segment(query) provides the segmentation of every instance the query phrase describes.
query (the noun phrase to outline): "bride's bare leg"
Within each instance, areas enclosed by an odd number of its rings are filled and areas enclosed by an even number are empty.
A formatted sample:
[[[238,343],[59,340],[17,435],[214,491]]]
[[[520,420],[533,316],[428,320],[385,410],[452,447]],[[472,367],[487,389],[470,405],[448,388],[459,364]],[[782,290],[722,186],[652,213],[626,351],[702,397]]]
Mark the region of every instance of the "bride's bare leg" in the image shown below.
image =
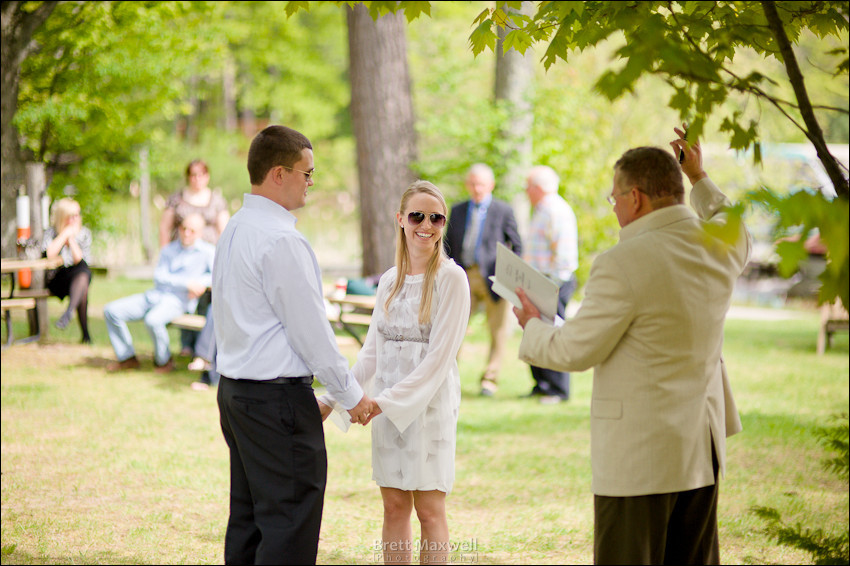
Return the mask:
[[[446,494],[441,491],[413,491],[413,501],[421,527],[421,541],[420,560],[421,564],[445,564],[449,556],[449,535],[445,503]]]
[[[383,555],[385,564],[410,564],[413,546],[411,520],[414,500],[413,493],[393,488],[381,487],[384,511],[384,519],[382,532],[383,546]]]

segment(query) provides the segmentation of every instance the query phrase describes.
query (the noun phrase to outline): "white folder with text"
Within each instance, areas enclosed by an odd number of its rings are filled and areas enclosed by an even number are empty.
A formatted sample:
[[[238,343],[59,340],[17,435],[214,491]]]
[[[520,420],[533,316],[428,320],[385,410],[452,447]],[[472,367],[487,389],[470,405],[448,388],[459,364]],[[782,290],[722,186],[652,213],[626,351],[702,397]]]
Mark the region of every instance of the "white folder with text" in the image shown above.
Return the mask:
[[[559,286],[523,260],[503,244],[498,242],[495,271],[495,275],[489,278],[493,283],[492,290],[518,308],[523,308],[519,298],[514,291],[518,287],[522,288],[530,300],[541,313],[541,319],[550,324],[554,323],[557,312],[559,293]]]

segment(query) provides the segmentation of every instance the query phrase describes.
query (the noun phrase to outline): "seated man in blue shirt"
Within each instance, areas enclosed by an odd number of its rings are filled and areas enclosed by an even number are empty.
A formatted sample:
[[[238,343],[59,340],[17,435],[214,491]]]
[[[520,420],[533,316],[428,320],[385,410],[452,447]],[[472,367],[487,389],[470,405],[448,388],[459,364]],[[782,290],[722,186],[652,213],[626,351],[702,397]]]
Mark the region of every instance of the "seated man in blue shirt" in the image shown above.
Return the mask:
[[[174,370],[174,364],[171,354],[167,324],[180,315],[195,310],[198,299],[211,284],[215,247],[199,238],[206,223],[200,214],[191,214],[184,219],[179,229],[179,238],[163,247],[154,275],[154,289],[110,302],[103,308],[109,337],[118,360],[107,367],[108,372],[139,368],[127,321],[143,320],[153,338],[155,371],[165,373]]]

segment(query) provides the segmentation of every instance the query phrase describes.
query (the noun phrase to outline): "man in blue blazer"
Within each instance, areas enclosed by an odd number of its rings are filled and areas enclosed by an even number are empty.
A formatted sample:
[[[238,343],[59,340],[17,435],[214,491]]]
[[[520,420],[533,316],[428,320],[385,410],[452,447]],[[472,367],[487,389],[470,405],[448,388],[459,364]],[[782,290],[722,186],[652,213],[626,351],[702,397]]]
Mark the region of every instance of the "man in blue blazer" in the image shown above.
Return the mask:
[[[513,211],[509,204],[492,197],[495,184],[494,172],[487,164],[479,163],[472,166],[467,173],[465,184],[471,198],[452,207],[445,238],[447,254],[466,270],[471,294],[471,315],[483,305],[485,309],[490,337],[490,348],[487,365],[481,377],[481,395],[492,396],[497,388],[498,376],[509,330],[509,303],[492,291],[492,283],[489,279],[495,272],[497,242],[501,242],[518,255],[522,255],[522,245]]]

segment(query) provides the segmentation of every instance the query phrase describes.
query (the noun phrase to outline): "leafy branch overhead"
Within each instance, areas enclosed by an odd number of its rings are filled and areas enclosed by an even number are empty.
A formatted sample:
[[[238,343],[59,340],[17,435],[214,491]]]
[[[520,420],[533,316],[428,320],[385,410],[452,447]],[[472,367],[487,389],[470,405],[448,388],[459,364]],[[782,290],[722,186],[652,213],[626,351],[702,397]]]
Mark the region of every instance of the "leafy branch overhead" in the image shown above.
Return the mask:
[[[841,46],[825,52],[833,60],[831,72],[834,77],[848,74],[848,3],[844,1],[773,2],[727,1],[630,1],[539,1],[533,18],[517,12],[523,2],[511,1],[483,10],[473,21],[468,43],[474,55],[497,48],[497,28],[508,29],[502,49],[523,52],[539,43],[549,42],[541,61],[547,70],[559,60],[568,61],[571,52],[585,50],[610,39],[620,42],[615,61],[597,78],[596,89],[612,101],[635,90],[639,80],[648,74],[660,77],[674,89],[668,103],[688,123],[693,137],[700,137],[708,117],[721,112],[720,128],[727,136],[731,150],[752,150],[756,162],[761,162],[759,119],[746,116],[740,105],[728,103],[731,93],[739,93],[773,106],[812,142],[838,195],[849,199],[848,172],[829,152],[814,110],[849,115],[848,108],[811,103],[791,45],[797,44],[805,30],[820,38],[832,37],[841,41]],[[736,71],[732,65],[737,51],[753,50],[767,60],[772,58],[786,65],[787,78],[771,77],[768,70]],[[403,10],[409,22],[430,12],[430,2],[379,2],[360,2],[368,7],[373,18]],[[287,14],[308,8],[307,2],[287,2]],[[782,87],[790,84],[793,98],[784,95]],[[334,2],[338,5],[352,5],[359,2]]]
[[[635,91],[642,76],[658,76],[673,89],[667,104],[688,124],[692,139],[701,137],[707,121],[716,116],[732,150],[751,151],[756,163],[761,161],[760,105],[773,107],[811,142],[839,198],[835,210],[828,214],[817,194],[786,202],[778,197],[763,202],[783,218],[790,219],[795,205],[808,206],[804,219],[796,218],[805,229],[818,229],[830,249],[820,300],[829,302],[839,295],[846,306],[850,300],[847,288],[848,254],[846,245],[848,226],[845,206],[850,195],[847,168],[831,155],[819,122],[828,113],[848,117],[847,105],[830,105],[811,100],[795,52],[805,34],[836,41],[818,44],[830,66],[827,72],[835,79],[845,80],[848,73],[848,3],[843,1],[824,2],[672,1],[538,1],[536,13],[530,17],[517,12],[523,2],[502,2],[479,13],[473,21],[468,43],[474,56],[497,48],[497,29],[508,30],[503,43],[504,50],[515,49],[522,53],[533,46],[548,43],[541,60],[546,70],[560,60],[567,63],[571,54],[597,46],[607,39],[617,46],[613,61],[600,72],[594,87],[611,101]],[[409,21],[429,12],[429,2],[364,2],[374,18],[389,11],[404,10]],[[748,50],[759,54],[763,63],[779,61],[787,73],[783,78],[766,67],[742,71],[733,63],[738,52]],[[797,265],[800,254],[788,249],[778,250],[787,253],[782,266]],[[747,107],[752,100],[759,109],[755,115]]]
[[[848,170],[830,153],[815,111],[848,115],[848,108],[820,105],[811,101],[793,48],[806,30],[820,39],[831,37],[840,41],[840,47],[828,50],[833,78],[848,75],[848,2],[717,2],[713,1],[571,2],[541,2],[534,18],[507,17],[501,9],[485,10],[476,20],[477,27],[470,38],[474,54],[493,47],[493,26],[509,28],[510,45],[520,51],[537,42],[550,42],[541,61],[548,70],[558,59],[567,62],[572,49],[580,51],[610,38],[619,39],[618,60],[600,74],[595,88],[612,101],[634,90],[640,78],[646,75],[658,75],[674,89],[668,103],[689,124],[692,137],[699,138],[710,115],[721,113],[720,130],[727,135],[732,150],[753,150],[754,161],[761,162],[759,120],[746,117],[740,105],[730,104],[730,94],[739,93],[774,107],[812,143],[839,198],[832,206],[819,193],[763,200],[781,217],[780,230],[794,223],[806,231],[817,228],[828,248],[828,267],[822,276],[821,301],[830,301],[838,296],[848,307],[848,200]],[[732,66],[737,51],[753,50],[765,60],[774,59],[784,64],[787,76],[783,79],[755,69],[743,74]],[[785,270],[793,272],[804,255],[799,253],[802,241],[779,248]],[[783,95],[785,85],[790,85],[791,97]]]
[[[848,197],[847,173],[829,153],[814,114],[815,109],[848,115],[848,109],[810,103],[791,45],[797,43],[805,29],[822,39],[829,36],[845,40],[848,27],[848,2],[732,2],[694,1],[591,2],[540,2],[534,18],[509,17],[499,8],[483,11],[474,22],[477,26],[470,37],[471,48],[476,54],[494,46],[496,25],[510,29],[505,44],[522,52],[535,43],[549,41],[541,61],[547,69],[559,60],[567,61],[572,50],[584,50],[610,38],[619,38],[621,45],[615,54],[619,59],[601,73],[596,84],[597,90],[612,100],[634,91],[641,76],[658,75],[672,87],[673,93],[668,103],[689,125],[694,136],[699,137],[709,116],[716,112],[725,112],[719,128],[727,134],[732,150],[753,149],[756,160],[760,160],[758,120],[745,118],[742,109],[726,104],[731,93],[749,95],[774,107],[803,132],[815,147],[839,195]],[[754,50],[766,60],[772,58],[784,63],[789,75],[783,80],[756,69],[742,75],[732,65],[736,52],[744,49]],[[831,73],[835,76],[848,74],[848,49],[843,46],[827,51],[834,61]],[[790,82],[795,99],[782,97],[780,86]]]

